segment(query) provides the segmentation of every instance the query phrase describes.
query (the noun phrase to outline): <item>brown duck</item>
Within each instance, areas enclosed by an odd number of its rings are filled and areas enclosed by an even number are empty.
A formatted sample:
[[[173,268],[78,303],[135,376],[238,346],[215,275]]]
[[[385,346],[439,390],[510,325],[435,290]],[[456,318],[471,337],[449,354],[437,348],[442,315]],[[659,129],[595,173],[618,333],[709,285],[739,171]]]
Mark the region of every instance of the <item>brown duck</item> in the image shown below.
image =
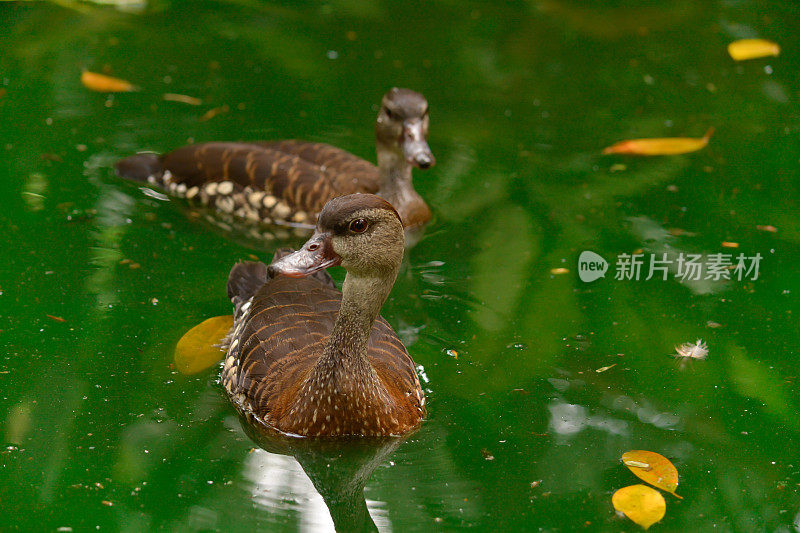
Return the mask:
[[[226,340],[227,354],[220,380],[237,409],[247,417],[285,433],[306,436],[378,436],[401,435],[417,427],[423,420],[425,400],[412,360],[399,338],[379,312],[395,281],[404,253],[404,231],[398,214],[390,204],[375,195],[353,194],[329,200],[320,214],[314,234],[299,251],[276,258],[268,268],[264,263],[244,262],[232,267],[227,290],[235,309],[234,325]],[[340,293],[323,269],[340,263],[347,271]]]
[[[427,101],[421,94],[407,89],[392,88],[383,98],[376,124],[377,166],[341,149],[325,144],[294,140],[244,143],[232,142],[214,142],[186,146],[163,155],[143,153],[119,161],[116,166],[118,174],[123,177],[156,185],[175,195],[212,206],[235,217],[256,222],[313,224],[325,203],[335,197],[359,192],[378,194],[392,204],[400,215],[405,227],[412,228],[425,224],[432,217],[429,208],[412,186],[412,166],[428,168],[436,162],[427,143],[429,118]]]

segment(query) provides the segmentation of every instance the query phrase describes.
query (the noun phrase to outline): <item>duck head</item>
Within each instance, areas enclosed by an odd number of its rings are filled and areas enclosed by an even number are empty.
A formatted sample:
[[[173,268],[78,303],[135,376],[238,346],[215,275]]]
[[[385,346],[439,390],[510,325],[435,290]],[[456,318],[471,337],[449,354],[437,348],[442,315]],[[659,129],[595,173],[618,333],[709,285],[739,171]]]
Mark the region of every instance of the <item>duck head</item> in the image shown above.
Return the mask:
[[[427,140],[429,122],[428,113],[428,103],[422,95],[410,89],[394,88],[384,95],[376,124],[376,139],[379,156],[390,153],[411,165],[424,169],[431,167],[435,164],[435,159],[428,145]]]
[[[391,278],[393,282],[402,260],[405,242],[402,222],[395,209],[385,199],[369,194],[353,194],[332,199],[324,207],[319,216],[315,232],[301,249],[278,260],[269,266],[270,277],[280,274],[292,277],[303,277],[325,268],[341,264],[351,274],[360,278]]]

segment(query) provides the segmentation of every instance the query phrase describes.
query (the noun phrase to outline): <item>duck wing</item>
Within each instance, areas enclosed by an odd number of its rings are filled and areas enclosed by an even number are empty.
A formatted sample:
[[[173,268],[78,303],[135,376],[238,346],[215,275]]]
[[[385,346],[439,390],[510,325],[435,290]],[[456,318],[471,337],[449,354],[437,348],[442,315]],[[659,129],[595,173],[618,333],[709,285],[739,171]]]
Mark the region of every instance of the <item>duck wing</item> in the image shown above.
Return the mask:
[[[291,215],[299,211],[310,214],[317,214],[330,198],[348,193],[340,191],[340,176],[293,154],[249,143],[210,142],[182,147],[161,156],[154,154],[139,154],[119,161],[116,166],[118,175],[132,180],[153,183],[178,196],[199,200],[228,212],[246,208],[261,218],[291,220]]]
[[[373,164],[347,151],[325,143],[317,143],[292,139],[294,140],[270,141],[262,141],[254,144],[270,149],[297,156],[309,163],[324,169],[331,174],[337,188],[341,194],[350,194],[358,192],[376,194],[380,186],[380,174],[378,168]]]

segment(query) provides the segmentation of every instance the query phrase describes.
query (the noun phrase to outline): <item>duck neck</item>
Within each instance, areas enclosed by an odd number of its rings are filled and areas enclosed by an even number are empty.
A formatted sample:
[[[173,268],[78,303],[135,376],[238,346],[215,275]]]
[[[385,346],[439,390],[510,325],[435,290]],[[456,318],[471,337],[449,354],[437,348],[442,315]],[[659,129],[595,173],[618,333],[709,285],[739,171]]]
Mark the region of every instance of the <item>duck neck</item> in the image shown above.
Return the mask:
[[[369,371],[370,367],[367,355],[368,343],[372,326],[391,289],[397,274],[397,269],[385,277],[361,277],[348,273],[343,284],[341,305],[330,336],[318,364],[327,369],[342,368],[355,373]]]
[[[411,202],[416,201],[419,196],[413,188],[412,179],[412,167],[408,163],[403,155],[386,148],[379,147],[377,154],[379,171],[381,180],[379,194],[396,208],[401,208]]]

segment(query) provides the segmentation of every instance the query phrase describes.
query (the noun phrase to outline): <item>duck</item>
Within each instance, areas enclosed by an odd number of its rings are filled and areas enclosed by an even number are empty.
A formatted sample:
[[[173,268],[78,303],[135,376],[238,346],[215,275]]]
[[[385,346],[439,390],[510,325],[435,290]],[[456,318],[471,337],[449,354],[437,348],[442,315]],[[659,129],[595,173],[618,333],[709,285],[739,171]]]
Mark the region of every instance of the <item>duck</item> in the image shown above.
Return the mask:
[[[380,195],[394,206],[407,229],[419,228],[431,219],[431,210],[412,185],[412,167],[427,169],[436,163],[427,141],[429,122],[428,102],[421,94],[409,89],[393,88],[383,96],[375,127],[377,166],[342,149],[326,144],[299,140],[236,142],[210,142],[185,146],[164,154],[142,153],[117,161],[116,172],[121,177],[157,186],[172,195],[210,206],[227,215],[253,223],[304,225],[312,227],[322,207],[332,198],[353,193],[368,193]]]
[[[285,434],[306,437],[383,437],[404,435],[418,427],[425,416],[425,399],[412,358],[391,326],[378,314],[393,286],[403,258],[405,244],[404,229],[397,210],[380,196],[360,193],[332,198],[322,209],[312,236],[297,252],[279,251],[269,266],[261,262],[239,262],[231,270],[226,288],[234,308],[234,323],[222,346],[226,353],[220,380],[233,404],[247,420]],[[347,271],[340,293],[325,269],[339,264]]]

